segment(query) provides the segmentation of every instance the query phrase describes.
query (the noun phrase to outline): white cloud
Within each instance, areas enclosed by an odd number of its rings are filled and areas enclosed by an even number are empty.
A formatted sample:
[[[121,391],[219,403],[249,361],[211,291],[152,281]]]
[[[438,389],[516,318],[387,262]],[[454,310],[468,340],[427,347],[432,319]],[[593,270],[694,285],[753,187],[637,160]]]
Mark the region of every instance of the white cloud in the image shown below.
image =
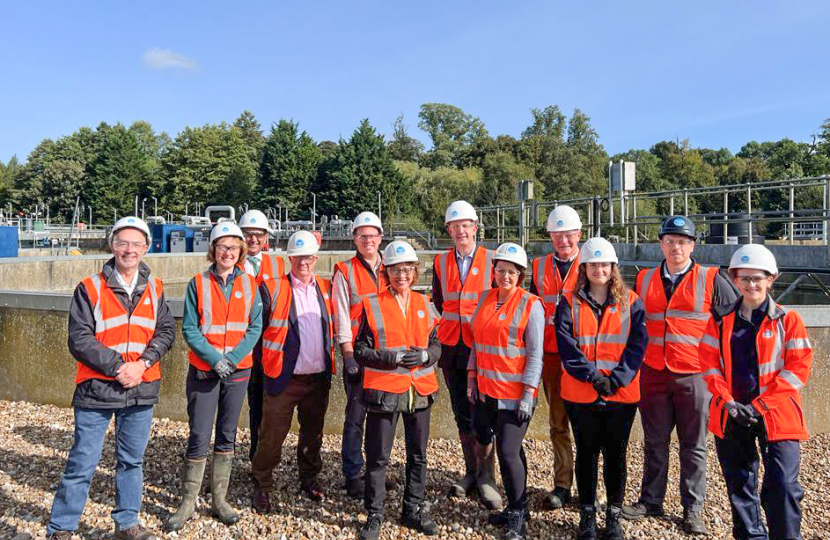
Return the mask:
[[[194,70],[199,69],[196,61],[184,55],[176,53],[168,49],[163,49],[155,47],[145,51],[142,56],[144,65],[152,69],[162,70],[165,69],[173,69]]]

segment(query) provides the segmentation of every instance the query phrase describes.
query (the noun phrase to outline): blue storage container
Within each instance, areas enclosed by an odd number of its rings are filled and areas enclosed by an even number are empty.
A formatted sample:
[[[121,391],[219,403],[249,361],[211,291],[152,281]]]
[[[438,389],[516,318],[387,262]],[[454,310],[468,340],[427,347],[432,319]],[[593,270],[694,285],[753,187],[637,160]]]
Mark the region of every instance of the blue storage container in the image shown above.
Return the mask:
[[[13,226],[0,226],[0,258],[13,257],[17,257],[19,244],[18,228]]]
[[[150,227],[152,238],[152,243],[150,253],[170,253],[170,232],[176,230],[185,230],[185,226],[180,224],[151,224]]]

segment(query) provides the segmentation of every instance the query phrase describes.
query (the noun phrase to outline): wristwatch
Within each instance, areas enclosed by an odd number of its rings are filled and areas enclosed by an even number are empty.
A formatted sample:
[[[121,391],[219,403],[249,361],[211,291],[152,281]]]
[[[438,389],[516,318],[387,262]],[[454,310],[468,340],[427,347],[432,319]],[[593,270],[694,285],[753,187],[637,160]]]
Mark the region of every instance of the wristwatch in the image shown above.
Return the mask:
[[[149,369],[155,364],[150,360],[148,359],[144,359],[143,362],[145,369]]]

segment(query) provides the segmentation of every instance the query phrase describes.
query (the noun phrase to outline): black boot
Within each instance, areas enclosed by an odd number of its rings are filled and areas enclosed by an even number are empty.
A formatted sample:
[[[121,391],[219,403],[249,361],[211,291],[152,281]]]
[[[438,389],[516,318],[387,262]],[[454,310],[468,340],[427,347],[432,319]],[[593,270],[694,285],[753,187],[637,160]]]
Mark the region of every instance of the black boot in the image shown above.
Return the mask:
[[[597,540],[596,517],[596,509],[594,505],[580,505],[580,519],[577,537],[578,540]]]
[[[503,538],[506,540],[524,540],[526,536],[526,523],[524,510],[507,510],[507,530]]]
[[[428,513],[423,508],[423,504],[416,507],[410,507],[404,506],[402,517],[402,524],[407,527],[418,531],[428,536],[432,536],[438,534],[438,526]]]
[[[378,539],[384,516],[379,513],[369,513],[366,522],[361,529],[359,533],[359,540],[376,540]]]
[[[624,540],[623,530],[621,526],[621,507],[609,505],[606,510],[604,540]]]

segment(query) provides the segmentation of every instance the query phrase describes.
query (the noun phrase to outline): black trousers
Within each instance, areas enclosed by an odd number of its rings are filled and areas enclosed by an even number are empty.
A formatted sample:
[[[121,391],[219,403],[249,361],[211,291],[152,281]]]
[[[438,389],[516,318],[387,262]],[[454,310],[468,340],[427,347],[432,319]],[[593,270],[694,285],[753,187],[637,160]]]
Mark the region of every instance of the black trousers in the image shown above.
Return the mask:
[[[626,404],[610,403],[606,405],[582,404],[566,401],[565,405],[572,427],[576,444],[576,461],[575,466],[580,505],[595,505],[598,476],[598,459],[601,451],[604,461],[603,477],[605,482],[608,504],[614,506],[622,506],[627,475],[626,454],[631,429],[637,408],[637,404]]]
[[[748,429],[730,423],[723,439],[715,438],[716,449],[726,483],[732,512],[734,538],[740,540],[760,539],[785,540],[801,540],[800,527],[802,515],[800,504],[805,493],[798,480],[800,464],[800,443],[795,440],[772,442],[767,441],[763,423]],[[759,461],[764,463],[763,485],[758,495]],[[769,532],[768,537],[761,515],[762,506],[766,515]]]
[[[467,372],[466,364],[464,368],[444,367],[442,369],[450,400],[452,410],[455,422],[458,429],[459,435],[464,434],[472,433],[474,428],[473,419],[474,411],[475,407],[470,404],[467,398]],[[444,352],[450,350],[452,354],[463,354],[463,350],[467,350],[467,356],[469,356],[469,349],[463,346],[455,348],[441,347]],[[463,349],[460,353],[457,349]]]
[[[191,365],[188,372],[186,383],[187,405],[190,433],[188,440],[186,455],[187,459],[199,459],[207,456],[215,419],[215,430],[214,451],[222,453],[233,452],[235,447],[235,440],[238,423],[250,376],[250,369],[237,370],[226,379],[222,380],[212,372],[201,372]]]
[[[403,505],[403,511],[415,510],[423,502],[427,472],[427,445],[429,434],[431,406],[411,413],[368,411],[366,417],[365,439],[366,473],[364,504],[368,512],[383,514],[386,491],[385,484],[386,472],[394,440],[398,417],[403,415],[406,453],[406,478]]]
[[[517,415],[515,410],[498,410],[497,401],[488,396],[484,402],[479,402],[475,411],[475,425],[477,437],[480,443],[489,445],[494,435],[496,440],[496,450],[498,455],[500,470],[508,500],[508,510],[523,510],[527,503],[527,462],[522,443],[529,425],[529,421],[519,422]]]
[[[264,399],[263,376],[261,363],[255,361],[251,371],[251,375],[247,390],[247,399],[249,410],[250,446],[249,456],[252,461],[257,449],[259,438],[259,430],[262,420]]]

